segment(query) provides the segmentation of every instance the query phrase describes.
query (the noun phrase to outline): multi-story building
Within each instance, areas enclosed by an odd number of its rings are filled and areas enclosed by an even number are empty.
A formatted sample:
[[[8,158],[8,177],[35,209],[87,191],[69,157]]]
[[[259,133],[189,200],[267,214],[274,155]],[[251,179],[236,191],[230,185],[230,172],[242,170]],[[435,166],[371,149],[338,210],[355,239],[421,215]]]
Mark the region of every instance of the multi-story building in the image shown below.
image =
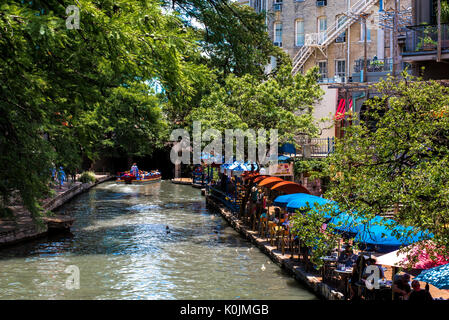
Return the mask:
[[[438,0],[413,0],[412,7],[412,22],[407,28],[404,46],[402,53],[402,60],[410,64],[414,75],[422,76],[427,79],[447,79],[449,74],[449,8],[447,0],[440,0],[441,14],[438,15]]]
[[[322,101],[315,106],[315,117],[319,119],[335,115],[338,108],[342,106],[342,101],[345,100],[345,110],[351,109],[359,113],[365,100],[376,93],[367,94],[367,90],[354,91],[354,82],[374,82],[392,72],[394,54],[397,58],[396,68],[402,69],[400,47],[394,43],[395,25],[398,32],[404,33],[404,23],[410,20],[412,13],[412,0],[240,0],[240,3],[249,5],[259,12],[263,11],[267,12],[267,30],[275,45],[283,48],[292,57],[294,73],[303,72],[318,65],[322,87],[325,92]],[[321,139],[341,135],[338,127],[322,130]],[[340,84],[352,84],[352,90],[348,93]],[[398,13],[398,24],[393,24],[395,6]],[[392,49],[396,46],[397,50]]]
[[[394,0],[240,0],[240,3],[249,5],[259,12],[263,11],[267,12],[267,30],[275,45],[282,47],[292,58],[295,72],[303,72],[314,66],[319,66],[322,82],[343,82],[363,80],[361,72],[366,47],[366,55],[370,63],[373,58],[378,66],[383,65],[382,70],[391,68],[391,60],[393,56],[393,32],[392,21],[388,21],[388,13],[394,10]],[[399,10],[403,12],[411,11],[411,0],[400,0]],[[355,73],[356,79],[351,79]],[[365,29],[367,34],[365,43]]]

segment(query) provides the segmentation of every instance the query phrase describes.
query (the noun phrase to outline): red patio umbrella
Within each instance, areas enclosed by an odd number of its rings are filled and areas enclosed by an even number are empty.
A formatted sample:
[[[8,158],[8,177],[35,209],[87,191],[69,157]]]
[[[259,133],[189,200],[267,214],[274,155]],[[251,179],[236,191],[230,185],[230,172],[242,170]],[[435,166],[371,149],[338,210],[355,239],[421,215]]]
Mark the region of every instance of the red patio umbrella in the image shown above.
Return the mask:
[[[262,180],[268,177],[271,177],[268,175],[261,175],[257,176],[254,180],[254,183],[257,183]]]
[[[284,192],[285,194],[302,193],[310,194],[309,190],[303,186],[297,183],[289,181],[284,181],[276,184],[271,187],[271,190],[275,190],[280,192]]]
[[[274,185],[278,183],[283,182],[284,180],[278,177],[269,177],[264,179],[258,184],[260,187],[264,187],[269,188]]]

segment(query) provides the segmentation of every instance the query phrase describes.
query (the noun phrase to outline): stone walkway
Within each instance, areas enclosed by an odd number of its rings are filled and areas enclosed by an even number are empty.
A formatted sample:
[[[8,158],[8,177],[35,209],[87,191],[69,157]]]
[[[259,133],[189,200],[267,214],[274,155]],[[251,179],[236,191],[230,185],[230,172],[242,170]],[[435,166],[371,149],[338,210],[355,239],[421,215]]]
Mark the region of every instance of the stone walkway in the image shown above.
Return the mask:
[[[175,178],[171,180],[172,183],[179,184],[188,185],[192,185],[193,181],[192,178]]]
[[[13,218],[9,219],[0,219],[0,246],[8,245],[42,236],[46,234],[48,229],[47,224],[42,221],[33,219],[31,214],[27,209],[22,206],[12,206],[8,207],[13,210]],[[47,211],[51,211],[68,201],[75,196],[99,183],[103,182],[112,178],[111,176],[105,175],[96,175],[96,183],[80,183],[82,182],[66,183],[62,188],[54,187],[55,195],[50,198],[44,199],[41,203],[42,208]]]
[[[235,230],[258,247],[263,252],[268,255],[271,259],[284,269],[293,274],[295,278],[305,284],[317,295],[327,300],[343,300],[344,298],[343,294],[336,289],[327,284],[323,283],[321,276],[320,276],[306,272],[302,264],[298,260],[298,256],[294,255],[292,260],[291,253],[284,254],[283,256],[281,250],[278,250],[276,246],[271,246],[268,239],[258,237],[258,232],[250,230],[226,208],[222,204],[215,201],[210,197],[206,195],[206,203],[221,214]],[[449,299],[449,290],[440,290],[430,284],[430,293],[434,298],[439,297],[446,299]],[[385,279],[392,279],[392,268],[387,266],[387,270],[385,273]],[[425,283],[421,282],[421,288],[425,288]]]
[[[258,237],[258,232],[249,230],[248,231],[247,227],[226,208],[221,204],[216,202],[210,196],[206,196],[206,204],[211,207],[222,215],[235,230],[258,247],[262,251],[266,254],[277,264],[293,275],[296,279],[305,284],[312,291],[320,297],[329,300],[344,300],[344,295],[340,292],[328,285],[322,282],[321,277],[306,271],[303,266],[298,260],[298,256],[291,258],[291,253],[284,254],[275,246],[271,246],[268,240],[263,238]]]

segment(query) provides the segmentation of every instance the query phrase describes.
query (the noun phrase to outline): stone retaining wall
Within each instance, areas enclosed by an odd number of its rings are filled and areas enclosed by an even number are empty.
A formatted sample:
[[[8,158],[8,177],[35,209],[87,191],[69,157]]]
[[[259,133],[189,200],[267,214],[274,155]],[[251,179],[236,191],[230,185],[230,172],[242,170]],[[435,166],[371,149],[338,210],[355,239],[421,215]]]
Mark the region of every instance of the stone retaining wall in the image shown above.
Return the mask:
[[[0,225],[0,247],[15,244],[20,242],[37,238],[46,235],[48,230],[47,224],[43,222],[37,222],[33,220],[30,213],[23,208],[18,208],[16,215],[20,216],[18,223],[10,223],[6,225]],[[50,211],[54,210],[70,200],[77,195],[90,189],[98,184],[113,178],[112,176],[107,176],[96,179],[98,180],[94,183],[79,183],[68,190],[60,194],[49,200],[42,205],[43,209]]]

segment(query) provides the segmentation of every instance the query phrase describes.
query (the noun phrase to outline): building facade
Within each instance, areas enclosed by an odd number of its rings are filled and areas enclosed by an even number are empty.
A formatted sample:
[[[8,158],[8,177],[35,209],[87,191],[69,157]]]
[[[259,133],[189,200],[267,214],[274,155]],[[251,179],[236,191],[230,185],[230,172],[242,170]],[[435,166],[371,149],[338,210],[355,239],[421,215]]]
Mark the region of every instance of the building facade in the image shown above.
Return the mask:
[[[440,0],[441,10],[440,18],[438,12],[438,0],[413,0],[412,23],[407,28],[402,51],[402,60],[410,64],[414,75],[422,76],[426,79],[448,79],[449,71],[449,6],[447,0]]]
[[[344,111],[360,112],[364,101],[377,94],[366,90],[354,90],[354,84],[364,82],[375,82],[392,72],[394,58],[396,54],[396,70],[400,71],[404,66],[401,57],[402,48],[398,42],[394,51],[394,35],[405,35],[407,27],[413,23],[413,3],[419,0],[241,0],[240,3],[251,6],[256,12],[267,12],[267,31],[274,44],[284,49],[292,59],[294,73],[303,73],[316,65],[319,69],[321,87],[325,93],[322,100],[314,107],[315,119],[329,118],[333,119],[344,101]],[[330,127],[332,120],[327,123],[321,124],[322,128],[321,138],[326,139],[330,137],[339,136],[345,121],[341,120],[341,127]],[[352,84],[350,91],[342,89],[338,84]],[[392,23],[396,7],[399,19],[397,24]]]
[[[370,66],[375,64],[378,71],[389,71],[392,67],[393,49],[393,30],[392,23],[385,14],[394,10],[394,0],[242,0],[241,3],[249,5],[259,12],[263,11],[267,12],[267,30],[274,44],[284,49],[292,59],[295,72],[304,72],[314,66],[319,67],[321,77],[320,81],[324,83],[343,82],[356,82],[363,81],[363,66],[366,45],[366,57]],[[411,4],[413,0],[400,0],[399,11],[411,11]],[[365,29],[367,35],[365,44]]]

